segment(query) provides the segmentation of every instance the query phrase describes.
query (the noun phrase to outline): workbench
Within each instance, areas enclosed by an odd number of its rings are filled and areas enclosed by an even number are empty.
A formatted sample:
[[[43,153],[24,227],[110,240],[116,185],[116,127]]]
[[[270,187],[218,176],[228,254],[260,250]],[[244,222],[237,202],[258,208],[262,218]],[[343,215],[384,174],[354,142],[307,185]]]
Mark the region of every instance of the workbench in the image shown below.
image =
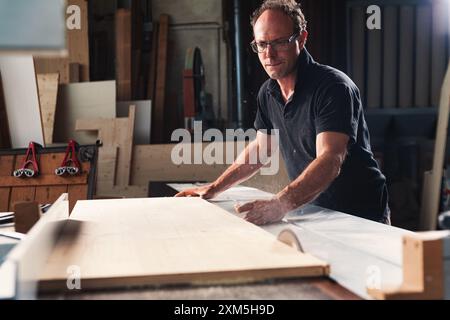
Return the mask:
[[[313,206],[307,206],[290,213],[282,222],[261,227],[266,231],[276,236],[284,229],[289,228],[298,234],[303,249],[330,264],[331,270],[329,277],[287,279],[266,281],[254,284],[191,286],[134,287],[126,290],[100,290],[71,294],[63,292],[40,294],[38,299],[197,299],[286,299],[290,300],[301,299],[355,299],[368,298],[367,287],[376,275],[381,275],[383,282],[400,283],[402,279],[401,272],[401,251],[402,237],[410,232],[337,212]],[[210,202],[235,215],[234,206],[238,203],[244,203],[251,200],[272,198],[272,194],[245,187],[235,187],[223,193]],[[179,191],[193,186],[172,184],[171,187]]]

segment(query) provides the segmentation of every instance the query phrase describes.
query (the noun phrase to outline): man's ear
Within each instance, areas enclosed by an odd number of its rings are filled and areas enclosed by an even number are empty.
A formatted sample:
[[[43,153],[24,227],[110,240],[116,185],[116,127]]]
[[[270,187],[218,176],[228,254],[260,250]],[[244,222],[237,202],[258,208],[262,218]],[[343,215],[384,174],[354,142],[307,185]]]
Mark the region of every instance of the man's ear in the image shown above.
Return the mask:
[[[308,32],[306,30],[302,32],[300,36],[300,49],[304,49],[303,48],[305,45],[307,41],[308,36]]]

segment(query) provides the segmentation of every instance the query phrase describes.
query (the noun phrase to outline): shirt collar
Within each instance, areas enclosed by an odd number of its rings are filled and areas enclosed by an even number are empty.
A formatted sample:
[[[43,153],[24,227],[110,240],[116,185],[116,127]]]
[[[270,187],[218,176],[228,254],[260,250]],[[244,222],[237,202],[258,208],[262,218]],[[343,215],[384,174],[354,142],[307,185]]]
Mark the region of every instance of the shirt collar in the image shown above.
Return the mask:
[[[297,76],[294,95],[307,79],[307,70],[309,66],[315,63],[314,59],[309,53],[305,47],[299,55],[297,62]],[[274,95],[282,94],[278,83],[276,80],[270,79],[267,87],[270,94]]]

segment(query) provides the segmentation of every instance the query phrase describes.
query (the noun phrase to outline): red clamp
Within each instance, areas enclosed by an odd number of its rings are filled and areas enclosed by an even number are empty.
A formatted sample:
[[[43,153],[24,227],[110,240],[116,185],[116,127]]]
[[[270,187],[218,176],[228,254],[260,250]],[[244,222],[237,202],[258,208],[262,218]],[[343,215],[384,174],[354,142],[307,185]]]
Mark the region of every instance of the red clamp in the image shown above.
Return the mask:
[[[23,163],[21,168],[18,169],[13,172],[13,176],[17,178],[26,177],[31,178],[38,175],[39,173],[39,167],[37,159],[36,146],[41,147],[40,145],[34,142],[30,142],[26,154],[26,156]],[[26,168],[31,165],[32,169]]]
[[[73,140],[70,140],[66,150],[64,159],[60,167],[55,170],[55,174],[59,176],[61,176],[65,174],[66,173],[70,175],[75,175],[81,172],[81,165],[77,157],[77,153],[76,150],[78,146],[77,142]]]

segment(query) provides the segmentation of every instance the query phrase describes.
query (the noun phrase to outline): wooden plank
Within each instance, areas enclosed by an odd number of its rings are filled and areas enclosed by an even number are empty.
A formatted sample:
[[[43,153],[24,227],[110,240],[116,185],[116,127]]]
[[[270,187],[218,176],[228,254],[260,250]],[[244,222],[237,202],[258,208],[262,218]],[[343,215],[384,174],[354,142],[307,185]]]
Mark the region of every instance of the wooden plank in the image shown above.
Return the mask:
[[[68,188],[69,211],[69,213],[72,212],[72,211],[76,204],[78,200],[85,200],[87,199],[88,191],[88,185],[69,185]]]
[[[430,66],[431,42],[430,38],[431,30],[431,6],[426,5],[416,7],[416,14],[417,18],[416,23],[416,61],[415,66],[416,70],[415,72],[416,76],[415,87],[415,107],[427,107],[431,106],[430,95]]]
[[[81,144],[94,144],[97,138],[96,134],[84,132],[76,132],[75,129],[76,120],[81,119],[89,119],[96,118],[111,119],[115,118],[116,90],[115,85],[115,81],[102,81],[98,82],[78,83],[61,85],[58,92],[58,102],[54,132],[55,142],[67,143],[69,139],[74,139]]]
[[[115,179],[117,163],[118,147],[117,145],[115,146],[103,146],[99,148],[99,154],[97,164],[97,185],[96,189],[98,195],[99,186],[102,185],[106,186],[110,188],[115,185]]]
[[[37,74],[57,73],[61,76],[59,78],[60,84],[65,84],[69,83],[69,58],[65,57],[66,58],[48,58],[40,57],[34,59],[36,71]]]
[[[69,65],[73,63],[78,63],[80,66],[79,74],[81,82],[86,82],[90,80],[89,70],[90,66],[89,57],[89,40],[88,36],[89,32],[88,17],[88,0],[68,0],[68,6],[73,5],[77,5],[80,9],[81,18],[80,20],[81,28],[79,29],[67,30],[67,38],[69,55],[69,59],[68,61]]]
[[[161,14],[159,22],[158,45],[156,85],[153,114],[152,133],[152,143],[160,143],[164,142],[165,129],[164,125],[165,107],[166,82],[167,60],[168,33],[169,15]]]
[[[383,90],[382,104],[384,108],[397,108],[397,92],[398,84],[397,80],[398,72],[397,54],[398,50],[397,27],[398,18],[397,13],[397,8],[393,6],[388,6],[384,8],[383,20],[384,18],[383,35],[384,48],[383,57],[383,82],[382,86]]]
[[[446,54],[446,46],[447,36],[449,32],[449,28],[447,24],[449,19],[447,5],[448,7],[448,1],[442,0],[434,0],[432,6],[432,51],[431,74],[432,72],[431,81],[431,94],[432,106],[439,107],[439,102],[442,82],[444,78],[446,65],[447,65],[448,57]]]
[[[34,178],[24,178],[6,177],[2,177],[0,181],[0,187],[22,187],[31,186],[54,185],[82,184],[87,184],[87,175],[67,176],[59,176],[48,174],[46,175],[41,175]]]
[[[67,185],[56,186],[54,185],[52,186],[46,186],[36,187],[35,199],[34,200],[40,204],[51,204],[55,202],[63,193],[67,193],[68,189]]]
[[[225,171],[229,164],[197,165],[175,165],[170,157],[175,144],[166,144],[164,145],[149,145],[135,146],[133,154],[132,165],[132,172],[131,183],[134,185],[148,185],[148,181],[214,181],[221,173]],[[193,145],[188,148],[193,152]],[[224,148],[222,145],[220,149]],[[221,160],[225,160],[223,157]]]
[[[436,139],[434,149],[433,165],[432,170],[424,173],[424,185],[422,189],[421,216],[420,223],[420,227],[422,231],[435,230],[438,222],[437,218],[439,211],[439,206],[441,191],[442,176],[444,164],[447,139],[448,124],[450,111],[450,65],[449,63],[441,90],[441,96],[440,100],[438,121],[436,131]]]
[[[6,108],[3,90],[1,72],[0,74],[0,148],[11,148],[11,140],[9,131],[8,116],[7,118]]]
[[[408,108],[413,106],[413,73],[414,67],[413,54],[414,50],[413,43],[413,32],[410,31],[414,29],[414,8],[411,6],[402,6],[400,9],[400,34],[401,34],[399,47],[400,53],[399,80],[399,107]]]
[[[59,79],[59,74],[56,73],[52,74],[38,74],[37,77],[41,116],[42,118],[44,133],[44,139],[46,144],[52,144],[53,140],[53,133],[55,117],[57,98],[58,87]]]
[[[132,99],[132,78],[131,80],[132,74],[131,58],[132,52],[132,36],[131,15],[131,11],[127,9],[118,9],[116,13],[116,68],[117,90],[117,97],[119,101],[123,100],[127,101]]]
[[[11,144],[13,148],[19,148],[28,147],[29,141],[35,141],[45,146],[44,140],[42,123],[34,64],[32,56],[25,55],[19,56],[12,56],[2,55],[0,58],[0,73],[2,78],[3,90],[9,125],[11,140]]]
[[[23,186],[25,187],[14,187],[11,189],[11,193],[9,205],[9,211],[13,211],[14,210],[14,206],[16,202],[24,202],[22,201],[28,202],[33,201],[35,196],[35,187]]]
[[[186,198],[163,198],[159,199],[134,199],[91,201],[78,202],[66,227],[78,230],[77,236],[60,237],[43,273],[39,285],[40,289],[66,289],[67,265],[76,265],[80,267],[83,275],[81,281],[82,290],[100,288],[179,283],[205,284],[209,283],[252,282],[265,279],[304,276],[324,276],[329,272],[327,264],[308,254],[301,253],[278,241],[274,237],[258,227],[232,215],[210,203],[200,199]]]
[[[116,140],[119,147],[118,164],[117,168],[116,181],[116,185],[121,186],[128,186],[130,183],[131,166],[133,147],[133,141],[134,127],[136,111],[136,107],[133,105],[129,107],[129,114],[128,118],[116,120],[116,129],[118,137],[120,137],[120,140]]]
[[[144,145],[150,144],[151,124],[151,109],[152,109],[150,100],[145,100],[139,101],[118,102],[116,106],[117,110],[117,117],[128,117],[129,111],[129,105],[136,105],[136,116],[134,130],[134,137],[133,142],[136,146],[139,144]]]

